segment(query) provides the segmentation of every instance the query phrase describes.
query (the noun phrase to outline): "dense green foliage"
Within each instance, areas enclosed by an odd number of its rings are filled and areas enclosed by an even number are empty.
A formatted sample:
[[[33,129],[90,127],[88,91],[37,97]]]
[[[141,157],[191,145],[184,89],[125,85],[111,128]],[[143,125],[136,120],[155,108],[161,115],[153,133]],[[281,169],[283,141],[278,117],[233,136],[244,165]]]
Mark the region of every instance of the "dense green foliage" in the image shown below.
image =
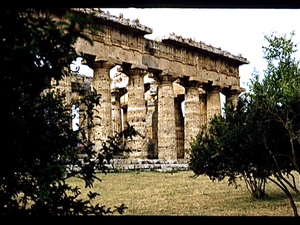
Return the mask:
[[[252,195],[256,198],[261,198],[265,196],[264,184],[268,179],[281,188],[290,200],[295,215],[298,215],[290,189],[300,197],[299,189],[291,172],[295,170],[299,173],[300,129],[300,82],[299,62],[292,58],[292,54],[296,51],[295,46],[292,41],[293,32],[291,37],[264,36],[270,45],[263,47],[268,64],[267,68],[264,72],[264,77],[261,82],[256,72],[250,86],[250,92],[239,97],[239,101],[236,107],[229,103],[225,108],[225,117],[215,116],[204,130],[199,133],[191,145],[192,151],[190,165],[196,176],[203,174],[207,175],[213,180],[222,180],[229,176],[229,184],[235,183],[236,179],[240,177],[244,179]],[[286,179],[286,175],[292,177],[292,182]]]
[[[123,204],[114,210],[104,208],[98,204],[92,205],[90,201],[99,194],[90,192],[88,196],[90,200],[83,201],[79,198],[80,190],[76,187],[69,186],[65,181],[70,177],[78,177],[83,179],[87,187],[91,187],[95,179],[100,179],[95,176],[95,170],[106,171],[104,163],[116,148],[108,143],[100,153],[93,152],[93,143],[88,139],[81,139],[79,133],[83,133],[84,127],[75,132],[70,127],[72,118],[70,105],[66,105],[64,101],[64,93],[43,90],[50,89],[50,79],[60,80],[64,74],[68,77],[70,64],[79,54],[75,51],[74,44],[78,38],[83,38],[92,44],[91,40],[83,34],[84,30],[88,29],[94,32],[100,31],[93,26],[93,15],[79,16],[71,13],[66,9],[46,11],[40,10],[33,10],[1,9],[0,18],[0,66],[0,109],[1,126],[0,131],[1,148],[0,153],[0,214],[48,215],[105,214],[115,211],[122,213],[125,208]],[[87,111],[89,128],[93,127],[93,109],[99,102],[100,96],[95,92],[91,92],[81,99],[81,104],[85,104]],[[86,157],[82,160],[78,155],[78,145],[83,146],[80,153]],[[55,20],[50,16],[54,13],[65,20]],[[131,136],[130,132],[125,136]],[[123,137],[124,133],[118,134]]]
[[[292,31],[290,39],[286,35],[279,37],[271,35],[270,37],[264,36],[269,43],[269,46],[263,47],[268,66],[264,73],[264,78],[260,83],[258,74],[255,74],[255,77],[252,81],[251,89],[253,93],[251,96],[255,101],[255,105],[270,117],[270,120],[274,121],[283,126],[290,140],[290,148],[285,155],[289,157],[294,169],[300,173],[299,145],[300,141],[300,77],[299,62],[292,55],[297,51],[296,47],[298,46],[291,41],[294,34]]]

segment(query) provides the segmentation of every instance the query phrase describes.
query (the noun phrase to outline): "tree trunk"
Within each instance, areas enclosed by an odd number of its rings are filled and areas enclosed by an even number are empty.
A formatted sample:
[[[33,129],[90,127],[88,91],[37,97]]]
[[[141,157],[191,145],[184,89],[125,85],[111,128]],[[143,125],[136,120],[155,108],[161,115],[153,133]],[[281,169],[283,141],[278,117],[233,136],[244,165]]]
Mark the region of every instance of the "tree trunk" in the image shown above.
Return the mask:
[[[278,181],[278,182],[273,179],[269,177],[267,178],[274,183],[282,190],[283,190],[283,191],[289,199],[290,203],[294,213],[294,216],[297,217],[299,216],[297,208],[292,195],[291,194],[288,189],[280,179],[281,178],[277,175],[275,175],[275,176]]]

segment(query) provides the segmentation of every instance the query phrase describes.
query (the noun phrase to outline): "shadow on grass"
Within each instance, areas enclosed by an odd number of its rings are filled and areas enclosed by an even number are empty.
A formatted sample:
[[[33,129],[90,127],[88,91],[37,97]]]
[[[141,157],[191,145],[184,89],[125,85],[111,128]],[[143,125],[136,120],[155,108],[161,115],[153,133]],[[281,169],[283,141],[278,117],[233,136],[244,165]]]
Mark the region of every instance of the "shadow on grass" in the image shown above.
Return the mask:
[[[267,192],[266,195],[264,199],[262,200],[267,201],[280,201],[288,199],[288,197],[282,192],[272,192],[268,194]]]

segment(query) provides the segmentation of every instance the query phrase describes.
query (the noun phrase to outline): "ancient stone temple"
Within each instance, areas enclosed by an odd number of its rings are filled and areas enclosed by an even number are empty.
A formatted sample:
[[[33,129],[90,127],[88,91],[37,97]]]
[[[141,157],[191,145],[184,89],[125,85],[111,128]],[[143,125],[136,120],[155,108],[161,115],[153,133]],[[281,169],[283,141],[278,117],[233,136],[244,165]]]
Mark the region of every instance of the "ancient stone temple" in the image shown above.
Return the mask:
[[[125,127],[126,121],[141,133],[143,137],[137,137],[132,140],[127,140],[127,143],[133,151],[127,156],[131,158],[156,158],[166,160],[170,159],[189,158],[190,141],[195,137],[200,129],[216,114],[221,114],[220,92],[226,96],[226,101],[230,100],[236,103],[238,96],[244,89],[240,87],[239,66],[250,63],[247,59],[230,53],[201,42],[197,42],[172,34],[151,41],[143,36],[152,33],[152,29],[143,25],[138,22],[110,15],[101,11],[90,9],[73,9],[74,13],[83,14],[95,12],[95,25],[102,27],[104,32],[86,34],[95,42],[93,46],[81,39],[76,42],[76,49],[85,53],[92,61],[91,66],[94,71],[94,78],[88,78],[78,74],[74,74],[60,83],[68,93],[68,98],[79,96],[86,90],[92,87],[96,89],[98,93],[102,95],[98,113],[100,126],[90,132],[95,144],[95,151],[99,150],[103,141],[114,132],[118,132]],[[119,64],[118,76],[126,76],[128,80],[127,84],[121,87],[117,85],[111,88],[112,80],[110,76],[110,69]],[[184,111],[182,106],[184,102]]]

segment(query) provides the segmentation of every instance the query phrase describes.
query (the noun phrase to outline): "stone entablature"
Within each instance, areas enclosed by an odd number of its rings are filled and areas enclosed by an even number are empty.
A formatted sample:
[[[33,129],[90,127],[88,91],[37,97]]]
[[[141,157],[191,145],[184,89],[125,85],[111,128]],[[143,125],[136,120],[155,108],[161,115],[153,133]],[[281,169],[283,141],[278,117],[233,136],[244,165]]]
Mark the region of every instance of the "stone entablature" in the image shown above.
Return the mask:
[[[117,26],[118,28],[122,27],[126,29],[128,29],[128,27],[132,28],[136,32],[140,33],[144,35],[146,34],[150,34],[154,31],[152,29],[144,25],[140,24],[138,20],[131,21],[130,19],[126,19],[122,16],[117,17],[117,16],[110,15],[109,11],[105,12],[98,8],[73,8],[72,10],[86,14],[94,13],[95,18],[99,18],[99,25],[103,24],[101,23],[108,24],[112,24],[113,26]]]
[[[236,103],[238,94],[245,90],[240,87],[239,65],[248,64],[248,60],[240,55],[236,56],[228,52],[201,42],[196,42],[191,39],[186,39],[173,34],[152,40],[146,39],[143,35],[152,33],[152,29],[140,24],[138,20],[132,21],[123,18],[123,16],[116,17],[97,9],[72,9],[76,13],[86,13],[95,12],[95,25],[100,26],[104,32],[94,33],[86,33],[94,42],[93,46],[80,38],[76,43],[76,49],[85,53],[87,64],[94,69],[94,76],[91,85],[102,96],[100,102],[101,106],[97,107],[98,117],[97,121],[101,126],[93,130],[93,139],[96,152],[100,149],[101,143],[106,140],[108,135],[112,135],[114,131],[120,129],[122,123],[124,128],[127,121],[143,135],[127,142],[133,151],[128,157],[132,158],[157,158],[165,160],[173,160],[181,158],[189,159],[190,141],[194,138],[199,130],[216,114],[221,114],[220,91],[226,96],[226,101],[230,100]],[[117,91],[117,78],[114,82],[111,90],[112,81],[109,75],[110,69],[117,65],[122,66],[117,70],[127,76],[129,80],[125,91]],[[64,90],[79,93],[83,89],[89,88],[87,84],[82,83],[83,78],[77,77],[78,81],[68,84],[72,81],[67,78],[62,83]],[[145,85],[144,78],[147,74],[153,80]],[[185,100],[185,118],[182,111],[181,104]],[[122,121],[120,122],[120,112],[123,108]]]
[[[102,60],[112,60],[121,65],[125,63],[136,65],[146,65],[150,71],[157,70],[161,71],[171,69],[174,75],[178,77],[184,76],[188,76],[203,82],[212,82],[217,85],[228,87],[230,86],[235,88],[239,87],[238,68],[240,65],[250,63],[243,56],[236,56],[228,52],[200,42],[196,42],[189,39],[184,39],[173,34],[154,40],[149,40],[143,37],[145,34],[152,33],[151,29],[139,24],[101,12],[96,12],[96,15],[99,20],[99,26],[103,27],[104,33],[100,32],[96,35],[89,34],[94,41],[94,46],[91,46],[86,42],[78,40],[77,49],[89,54],[93,55]],[[80,9],[79,12],[87,12],[92,10],[86,9]]]
[[[167,35],[160,38],[156,38],[156,41],[161,42],[167,43],[168,42],[172,42],[172,41],[182,45],[187,46],[194,48],[196,48],[201,51],[206,51],[209,53],[210,53],[222,56],[238,61],[242,64],[248,64],[249,62],[248,60],[240,55],[236,56],[227,51],[221,50],[221,48],[219,47],[214,47],[210,45],[208,45],[202,42],[198,42],[194,41],[190,38],[184,38],[180,36],[178,36],[173,33],[168,35]]]

